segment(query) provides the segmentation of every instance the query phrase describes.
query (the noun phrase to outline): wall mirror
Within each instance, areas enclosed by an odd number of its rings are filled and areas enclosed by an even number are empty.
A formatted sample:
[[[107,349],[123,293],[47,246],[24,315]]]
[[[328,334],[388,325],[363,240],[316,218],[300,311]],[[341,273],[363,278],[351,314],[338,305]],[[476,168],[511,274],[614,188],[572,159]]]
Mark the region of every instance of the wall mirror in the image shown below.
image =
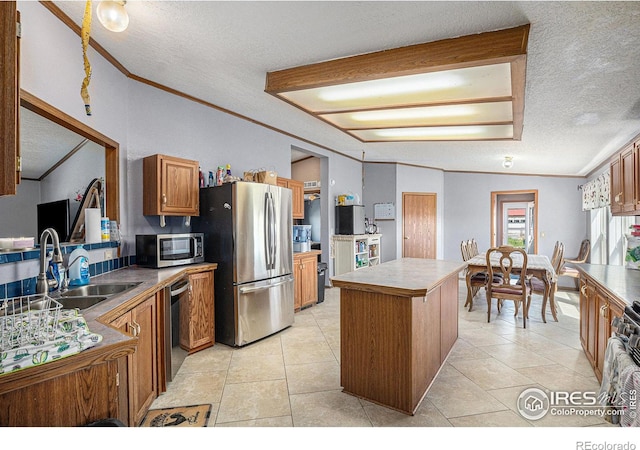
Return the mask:
[[[40,207],[40,215],[63,215],[68,207],[68,226],[70,230],[86,188],[94,178],[104,179],[103,202],[103,211],[110,219],[119,221],[119,144],[25,91],[21,89],[19,138],[22,161],[21,181],[14,196],[0,196],[0,237],[35,237],[38,242],[38,204],[45,205]],[[61,240],[68,241],[68,236],[60,236]]]

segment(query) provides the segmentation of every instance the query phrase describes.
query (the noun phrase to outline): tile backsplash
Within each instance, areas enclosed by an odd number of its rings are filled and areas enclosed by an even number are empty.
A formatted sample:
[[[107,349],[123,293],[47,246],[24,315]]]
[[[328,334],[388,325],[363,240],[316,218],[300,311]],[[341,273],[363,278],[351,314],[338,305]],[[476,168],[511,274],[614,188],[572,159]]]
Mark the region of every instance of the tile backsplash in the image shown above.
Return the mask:
[[[16,297],[35,294],[36,284],[40,263],[40,249],[32,249],[24,251],[0,253],[0,299]],[[65,265],[68,263],[68,254],[80,246],[89,252],[89,270],[92,277],[135,264],[135,256],[117,256],[120,248],[118,242],[113,241],[104,243],[88,244],[61,244]],[[48,251],[52,250],[49,245]]]

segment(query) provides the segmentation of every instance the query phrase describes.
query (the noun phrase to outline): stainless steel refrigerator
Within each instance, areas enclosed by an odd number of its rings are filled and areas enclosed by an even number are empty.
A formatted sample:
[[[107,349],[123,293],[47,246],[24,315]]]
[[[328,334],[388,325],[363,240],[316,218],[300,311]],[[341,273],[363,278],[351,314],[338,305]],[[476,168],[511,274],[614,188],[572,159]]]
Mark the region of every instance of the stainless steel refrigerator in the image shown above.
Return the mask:
[[[200,216],[192,218],[192,231],[204,233],[204,253],[206,261],[218,263],[214,279],[215,301],[215,330],[216,342],[239,347],[273,334],[293,324],[294,318],[294,291],[292,243],[292,197],[290,189],[266,184],[239,181],[218,186],[200,189]]]

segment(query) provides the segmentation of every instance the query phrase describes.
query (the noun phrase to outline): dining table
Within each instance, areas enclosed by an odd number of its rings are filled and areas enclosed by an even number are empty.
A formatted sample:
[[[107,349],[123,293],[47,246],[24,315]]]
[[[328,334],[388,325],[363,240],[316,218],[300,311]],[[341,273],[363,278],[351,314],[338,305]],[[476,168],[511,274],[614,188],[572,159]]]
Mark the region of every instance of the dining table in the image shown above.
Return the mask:
[[[547,303],[549,301],[553,319],[558,322],[554,295],[557,276],[549,258],[545,255],[539,254],[527,254],[527,262],[526,273],[527,277],[532,276],[537,278],[543,282],[545,286],[542,308],[542,319],[546,324],[546,309]],[[467,263],[466,274],[467,298],[464,306],[472,310],[474,293],[471,284],[471,279],[475,274],[487,272],[487,266],[486,253],[481,252],[468,260]],[[513,255],[513,268],[515,272],[523,267],[523,258],[519,255]],[[500,254],[494,253],[491,257],[491,266],[497,268],[500,266]]]

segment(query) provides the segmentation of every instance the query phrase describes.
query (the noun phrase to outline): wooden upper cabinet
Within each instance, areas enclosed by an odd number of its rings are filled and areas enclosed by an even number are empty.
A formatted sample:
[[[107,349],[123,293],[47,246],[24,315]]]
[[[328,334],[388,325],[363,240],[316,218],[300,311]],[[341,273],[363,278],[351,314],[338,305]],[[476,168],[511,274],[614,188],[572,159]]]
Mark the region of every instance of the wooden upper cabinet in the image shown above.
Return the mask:
[[[622,184],[621,167],[619,155],[610,162],[610,206],[612,214],[619,214],[622,210],[623,197]]]
[[[625,213],[633,212],[635,210],[636,202],[636,177],[636,170],[634,146],[630,145],[622,151],[620,155],[620,159],[622,180],[621,180],[623,196],[622,201],[622,211]]]
[[[143,215],[194,216],[199,216],[199,162],[165,155],[156,154],[143,159]]]
[[[19,48],[17,32],[19,17],[16,7],[16,2],[10,2],[0,2],[0,34],[2,38],[3,45],[0,51],[0,77],[2,84],[0,91],[0,131],[2,138],[0,142],[0,195],[16,195],[16,186],[19,181],[18,163],[19,149],[18,125],[19,121]]]
[[[304,219],[304,184],[303,182],[286,178],[278,177],[277,184],[279,186],[288,188],[292,190],[292,215],[293,219]]]

